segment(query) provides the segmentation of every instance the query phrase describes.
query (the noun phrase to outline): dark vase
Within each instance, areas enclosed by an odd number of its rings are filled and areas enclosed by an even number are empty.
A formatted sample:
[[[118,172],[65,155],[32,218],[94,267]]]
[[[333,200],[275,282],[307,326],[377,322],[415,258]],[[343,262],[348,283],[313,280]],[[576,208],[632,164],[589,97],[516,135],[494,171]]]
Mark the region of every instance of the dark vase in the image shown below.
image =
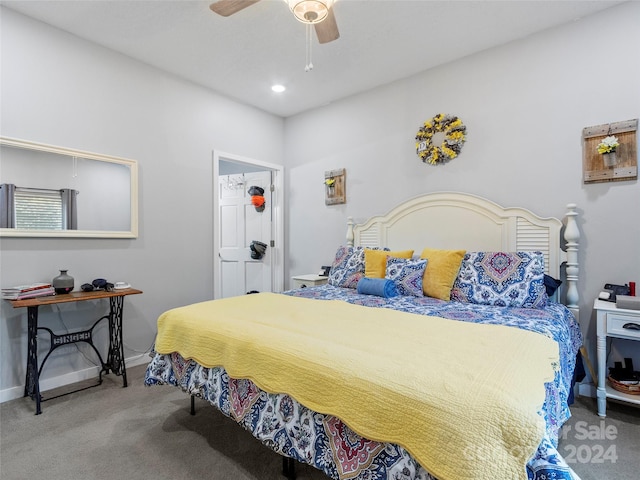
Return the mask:
[[[60,270],[60,274],[52,280],[52,284],[57,294],[67,294],[74,290],[74,278],[67,274],[67,270]]]

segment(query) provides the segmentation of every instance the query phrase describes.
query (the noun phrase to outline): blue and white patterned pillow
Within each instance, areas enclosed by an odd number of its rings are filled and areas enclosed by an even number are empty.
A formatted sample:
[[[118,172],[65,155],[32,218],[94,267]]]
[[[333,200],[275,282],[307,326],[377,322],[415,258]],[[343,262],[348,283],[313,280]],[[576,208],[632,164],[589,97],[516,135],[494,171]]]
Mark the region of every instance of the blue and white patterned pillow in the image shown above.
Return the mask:
[[[423,297],[423,279],[427,263],[427,259],[405,259],[388,256],[387,259],[385,277],[387,279],[393,280],[399,295]]]
[[[328,284],[338,287],[347,288],[357,288],[358,281],[365,276],[365,248],[360,246],[356,247],[346,246],[342,246],[337,249],[328,279]],[[378,250],[381,248],[375,247],[369,249]],[[387,247],[382,250],[388,250]]]
[[[463,259],[458,275],[454,283],[451,294],[451,300],[484,305],[527,308],[540,308],[546,305],[548,298],[544,283],[544,255],[540,252],[468,252]]]

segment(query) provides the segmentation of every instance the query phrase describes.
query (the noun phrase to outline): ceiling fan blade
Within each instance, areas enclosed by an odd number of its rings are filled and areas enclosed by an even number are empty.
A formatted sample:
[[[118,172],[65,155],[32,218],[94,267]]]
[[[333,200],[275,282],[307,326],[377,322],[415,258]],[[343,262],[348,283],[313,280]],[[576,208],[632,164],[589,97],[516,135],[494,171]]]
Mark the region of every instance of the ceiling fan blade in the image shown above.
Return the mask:
[[[227,17],[236,13],[239,11],[256,3],[261,0],[218,0],[210,5],[210,9],[214,12],[222,16]]]
[[[321,44],[328,43],[337,39],[340,37],[334,13],[333,12],[333,8],[329,9],[327,17],[319,23],[315,24],[315,28],[319,43]]]

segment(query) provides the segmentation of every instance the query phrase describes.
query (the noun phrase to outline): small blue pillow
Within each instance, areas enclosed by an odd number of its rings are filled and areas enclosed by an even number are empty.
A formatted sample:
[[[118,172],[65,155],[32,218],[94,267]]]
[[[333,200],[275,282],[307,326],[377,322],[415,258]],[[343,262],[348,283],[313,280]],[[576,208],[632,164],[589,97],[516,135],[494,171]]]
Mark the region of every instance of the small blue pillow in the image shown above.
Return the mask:
[[[357,287],[357,292],[360,294],[374,295],[386,298],[394,297],[398,295],[395,282],[387,279],[362,277],[358,282]]]
[[[402,259],[389,256],[387,259],[385,278],[393,280],[396,286],[399,295],[423,297],[423,280],[427,263],[427,259]]]

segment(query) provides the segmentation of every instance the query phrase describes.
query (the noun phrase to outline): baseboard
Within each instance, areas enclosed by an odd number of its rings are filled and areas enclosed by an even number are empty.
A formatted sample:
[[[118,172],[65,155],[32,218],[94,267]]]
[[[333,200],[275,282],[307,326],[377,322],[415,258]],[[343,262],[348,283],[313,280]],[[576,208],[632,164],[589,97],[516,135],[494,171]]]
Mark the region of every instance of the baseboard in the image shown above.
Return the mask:
[[[596,388],[593,384],[589,383],[579,383],[578,386],[578,395],[587,397],[596,398]]]
[[[98,377],[100,369],[96,366],[47,379],[43,379],[40,383],[41,392],[82,381]],[[24,385],[23,385],[0,390],[0,403],[19,398],[24,397]],[[145,353],[125,359],[125,364],[127,368],[149,363],[150,359],[147,353]]]

